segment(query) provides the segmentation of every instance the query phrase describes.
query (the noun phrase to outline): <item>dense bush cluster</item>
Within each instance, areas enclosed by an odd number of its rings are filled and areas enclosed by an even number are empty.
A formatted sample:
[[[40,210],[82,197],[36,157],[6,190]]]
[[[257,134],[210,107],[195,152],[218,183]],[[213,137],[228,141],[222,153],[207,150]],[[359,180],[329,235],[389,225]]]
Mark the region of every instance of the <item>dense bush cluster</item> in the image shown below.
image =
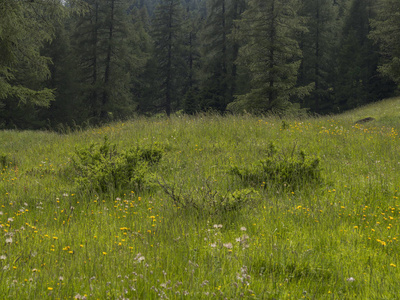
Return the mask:
[[[163,154],[163,148],[159,145],[155,144],[148,148],[133,147],[127,150],[122,151],[118,151],[116,145],[109,142],[106,136],[102,145],[92,143],[90,146],[76,149],[75,154],[72,161],[75,172],[75,182],[79,189],[83,190],[101,192],[107,192],[118,191],[126,189],[143,189],[149,181],[151,174],[150,166],[159,162]]]
[[[304,150],[296,150],[296,147],[287,152],[278,150],[272,142],[267,151],[266,158],[246,167],[232,166],[230,170],[232,174],[236,175],[244,182],[256,186],[262,186],[266,188],[275,188],[280,187],[293,189],[301,187],[305,185],[322,183],[322,179],[319,158],[307,155]]]

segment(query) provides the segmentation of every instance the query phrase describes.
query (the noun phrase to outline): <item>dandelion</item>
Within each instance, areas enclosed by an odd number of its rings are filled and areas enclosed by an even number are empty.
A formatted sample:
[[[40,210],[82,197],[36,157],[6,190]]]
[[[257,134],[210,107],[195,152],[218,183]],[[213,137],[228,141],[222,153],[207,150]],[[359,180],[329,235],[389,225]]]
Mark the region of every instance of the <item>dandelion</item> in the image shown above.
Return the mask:
[[[392,263],[391,262],[390,266],[395,267],[396,267],[396,265]]]
[[[103,255],[107,255],[107,252],[103,252],[102,251]]]
[[[52,287],[48,287],[48,291],[49,289],[50,291],[54,289]]]

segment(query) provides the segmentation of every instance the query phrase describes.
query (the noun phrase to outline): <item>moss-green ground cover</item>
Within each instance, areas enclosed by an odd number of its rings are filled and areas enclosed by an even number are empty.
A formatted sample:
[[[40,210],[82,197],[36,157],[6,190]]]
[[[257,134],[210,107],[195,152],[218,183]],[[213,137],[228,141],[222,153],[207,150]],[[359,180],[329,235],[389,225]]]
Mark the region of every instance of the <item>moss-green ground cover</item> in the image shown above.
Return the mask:
[[[176,116],[169,119],[141,119],[62,135],[48,132],[0,131],[0,298],[8,299],[118,299],[241,299],[395,299],[399,296],[400,266],[400,137],[399,99],[391,99],[381,103],[335,117],[284,121],[271,117],[235,116]],[[84,147],[93,142],[101,144],[105,136],[120,149],[151,146],[155,143],[164,147],[163,158],[150,170],[154,173],[145,189],[130,188],[101,194],[82,192],[74,182],[75,172],[70,163],[76,148]],[[290,156],[295,148],[319,158],[323,183],[289,188],[284,182],[272,185],[267,181],[245,182],[230,172],[232,166],[244,168],[263,160],[272,141],[284,156]],[[215,203],[242,189],[252,190],[252,194],[242,206],[225,210]],[[374,121],[363,124],[353,124],[357,119],[374,116]],[[190,205],[183,207],[191,201],[198,204],[197,209]],[[206,208],[217,205],[213,211]]]

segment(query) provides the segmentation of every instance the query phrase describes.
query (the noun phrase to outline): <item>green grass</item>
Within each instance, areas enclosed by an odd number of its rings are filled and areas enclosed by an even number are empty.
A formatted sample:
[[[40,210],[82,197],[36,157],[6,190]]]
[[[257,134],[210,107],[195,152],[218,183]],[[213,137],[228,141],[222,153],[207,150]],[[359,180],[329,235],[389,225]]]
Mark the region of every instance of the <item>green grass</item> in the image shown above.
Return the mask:
[[[62,135],[48,132],[16,131],[0,131],[0,232],[0,299],[72,299],[79,296],[94,299],[211,299],[394,299],[398,297],[400,255],[400,140],[398,134],[400,127],[400,98],[383,101],[339,116],[284,121],[271,117],[201,115],[196,117],[176,116],[169,119],[141,119]],[[101,144],[106,136],[122,150],[159,144],[165,148],[161,161],[150,168],[154,175],[144,190],[131,187],[105,194],[83,192],[74,182],[76,174],[70,163],[76,148],[86,147],[92,142]],[[249,182],[231,174],[232,166],[246,168],[266,158],[271,141],[276,144],[282,157],[289,157],[294,150],[303,150],[311,156],[319,157],[323,182],[289,187],[284,182],[271,184],[268,180]],[[246,188],[254,192],[242,205],[227,211],[218,206],[218,201]],[[373,116],[374,122],[355,124],[358,119]]]

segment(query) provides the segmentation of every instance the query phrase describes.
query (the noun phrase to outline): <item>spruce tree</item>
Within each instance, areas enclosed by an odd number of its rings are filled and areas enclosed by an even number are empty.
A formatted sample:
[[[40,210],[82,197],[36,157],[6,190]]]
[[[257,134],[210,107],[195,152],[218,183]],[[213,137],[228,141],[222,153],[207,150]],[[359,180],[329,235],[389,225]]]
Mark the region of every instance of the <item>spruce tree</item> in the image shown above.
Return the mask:
[[[155,50],[155,59],[157,71],[158,84],[160,93],[156,99],[160,108],[169,116],[176,109],[181,107],[179,101],[182,95],[182,75],[186,73],[186,65],[183,58],[184,49],[183,44],[183,12],[181,4],[179,0],[162,0],[159,6],[156,8],[152,34],[154,40]]]
[[[335,102],[335,106],[341,109],[348,109],[378,100],[388,95],[391,89],[390,83],[379,77],[377,69],[380,57],[379,56],[378,48],[368,37],[371,30],[370,21],[376,14],[374,7],[375,0],[354,0],[351,4],[343,26],[340,48],[338,52],[336,80],[334,90]]]
[[[142,61],[141,53],[133,53],[136,36],[133,25],[129,18],[128,12],[129,4],[127,0],[86,0],[89,9],[86,14],[79,16],[76,21],[72,40],[73,42],[74,53],[78,60],[79,70],[80,93],[89,117],[95,122],[103,122],[111,119],[129,116],[136,108],[136,104],[132,96],[132,70],[137,60]]]
[[[237,80],[237,72],[235,62],[238,56],[239,40],[231,38],[235,27],[234,21],[239,19],[245,8],[245,1],[241,0],[208,0],[208,10],[207,19],[203,31],[202,42],[203,40],[203,88],[203,109],[211,108],[221,112],[225,111],[228,104],[233,101],[233,96],[236,90]]]
[[[303,87],[296,86],[298,71],[301,61],[301,51],[296,36],[304,30],[297,14],[299,8],[297,0],[250,0],[248,9],[243,13],[242,18],[238,23],[238,38],[247,42],[240,48],[238,62],[239,66],[246,67],[250,70],[250,92],[237,96],[237,100],[230,105],[229,109],[235,111],[246,110],[258,112],[263,112],[271,110],[284,110],[289,106],[291,97],[301,97],[308,94],[312,88],[310,85]]]
[[[370,38],[378,45],[383,58],[380,63],[379,70],[383,75],[388,77],[398,84],[400,88],[400,38],[399,40],[400,32],[400,20],[399,16],[400,10],[400,1],[396,0],[378,0],[376,3],[377,14],[371,22],[373,30],[370,33]]]
[[[61,24],[69,9],[57,1],[20,1],[0,0],[0,119],[4,119],[0,123],[7,127],[18,127],[31,128],[43,126],[39,120],[37,114],[40,107],[48,107],[55,98],[53,89],[46,87],[45,83],[50,74],[49,66],[51,62],[50,58],[42,54],[42,47],[53,39],[57,24]]]
[[[313,83],[315,87],[311,93],[303,99],[303,106],[319,113],[332,107],[331,93],[332,89],[332,75],[335,70],[333,57],[335,48],[339,44],[335,42],[339,30],[337,25],[338,11],[337,6],[333,5],[332,0],[302,0],[301,14],[304,18],[307,30],[300,35],[300,45],[303,55],[302,62],[299,70],[298,85],[306,85]]]

